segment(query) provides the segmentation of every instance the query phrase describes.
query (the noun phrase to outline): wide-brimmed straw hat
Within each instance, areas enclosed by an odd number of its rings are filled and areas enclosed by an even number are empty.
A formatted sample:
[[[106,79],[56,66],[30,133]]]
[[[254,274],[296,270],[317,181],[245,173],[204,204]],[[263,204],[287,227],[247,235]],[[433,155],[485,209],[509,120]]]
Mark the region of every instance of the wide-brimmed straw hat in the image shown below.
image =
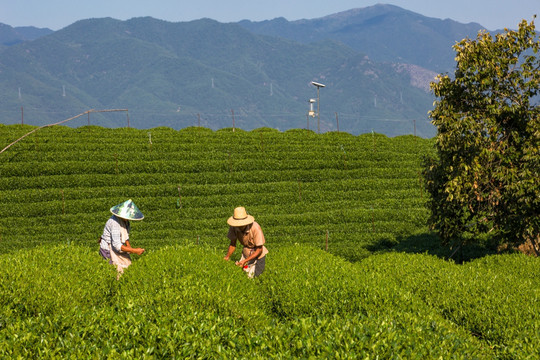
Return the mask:
[[[230,226],[239,227],[248,225],[254,222],[254,217],[250,215],[248,215],[244,207],[238,207],[234,209],[234,211],[233,216],[230,217],[227,221],[227,222]]]
[[[122,203],[114,206],[110,210],[112,214],[121,218],[128,220],[141,220],[145,217],[131,199],[130,199]]]

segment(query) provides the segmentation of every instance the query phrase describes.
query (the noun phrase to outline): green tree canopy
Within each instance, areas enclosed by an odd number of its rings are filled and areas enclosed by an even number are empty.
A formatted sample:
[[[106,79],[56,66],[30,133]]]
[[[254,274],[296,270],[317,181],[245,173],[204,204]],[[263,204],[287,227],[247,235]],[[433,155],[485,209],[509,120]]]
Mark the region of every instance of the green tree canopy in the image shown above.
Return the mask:
[[[540,57],[538,53],[540,42],[533,22],[522,20],[517,31],[506,30],[493,36],[485,31],[480,32],[475,40],[465,39],[455,45],[457,66],[453,78],[445,74],[439,75],[431,87],[437,99],[430,114],[433,124],[437,127],[436,144],[437,156],[426,160],[424,174],[428,191],[431,195],[429,205],[431,212],[430,225],[438,231],[444,243],[461,244],[489,240],[496,244],[518,245],[530,241],[540,255],[540,185],[539,178],[540,160]]]

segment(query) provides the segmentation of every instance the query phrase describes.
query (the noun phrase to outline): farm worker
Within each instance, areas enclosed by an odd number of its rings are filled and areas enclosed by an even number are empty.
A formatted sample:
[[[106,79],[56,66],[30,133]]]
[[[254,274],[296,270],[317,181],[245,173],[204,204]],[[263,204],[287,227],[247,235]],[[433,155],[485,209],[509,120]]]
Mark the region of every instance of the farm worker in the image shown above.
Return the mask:
[[[243,245],[242,256],[240,261],[235,262],[237,266],[242,267],[250,278],[259,276],[264,271],[265,265],[265,257],[268,251],[264,245],[265,239],[260,225],[254,221],[254,216],[248,215],[244,207],[238,207],[234,209],[233,215],[227,221],[229,227],[228,236],[230,243],[227,253],[224,259],[228,261],[236,248],[236,242],[239,241]]]
[[[117,279],[131,263],[130,253],[140,255],[145,251],[143,248],[132,248],[129,241],[130,227],[130,220],[142,220],[144,216],[130,198],[129,200],[112,207],[109,211],[113,214],[108,220],[105,225],[103,232],[100,238],[100,248],[99,252],[102,257],[109,260],[109,263],[117,266],[118,275]]]

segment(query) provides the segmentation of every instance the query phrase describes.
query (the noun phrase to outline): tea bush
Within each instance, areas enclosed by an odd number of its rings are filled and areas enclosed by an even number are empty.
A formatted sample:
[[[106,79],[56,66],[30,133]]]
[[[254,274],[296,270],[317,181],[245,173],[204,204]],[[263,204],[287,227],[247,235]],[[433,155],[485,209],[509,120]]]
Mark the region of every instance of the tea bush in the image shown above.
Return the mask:
[[[540,358],[536,345],[539,339],[537,260],[521,256],[493,256],[459,265],[424,254],[393,253],[393,249],[415,250],[415,238],[433,242],[426,225],[427,213],[420,173],[422,156],[433,151],[433,141],[409,136],[390,138],[376,134],[356,136],[340,133],[317,134],[307,131],[210,131],[206,129],[108,129],[92,126],[75,129],[56,127],[39,130],[0,155],[0,358],[296,358],[517,359]],[[247,279],[238,267],[222,259],[228,245],[226,220],[235,206],[244,205],[262,226],[270,252],[265,273],[257,279]],[[132,244],[147,249],[117,282],[114,268],[98,256],[96,242],[110,213],[109,208],[131,197],[146,216],[142,222],[132,222]],[[5,146],[34,128],[29,126],[0,126],[0,144]]]
[[[319,135],[308,131],[285,132],[267,131],[212,131],[196,128],[178,131],[162,128],[144,130],[130,129],[109,129],[92,126],[74,129],[58,126],[39,130],[0,154],[0,253],[44,243],[84,243],[92,246],[99,235],[113,205],[132,198],[145,214],[145,221],[134,225],[133,238],[146,247],[156,247],[175,244],[178,240],[217,245],[225,242],[226,220],[235,206],[244,205],[257,219],[274,243],[302,242],[324,246],[327,231],[331,242],[330,251],[353,260],[367,256],[378,243],[395,244],[397,238],[427,230],[425,224],[427,217],[419,175],[422,155],[431,151],[432,141],[406,136],[391,139],[375,134],[357,136],[341,133]],[[8,144],[34,127],[0,125],[0,143]]]
[[[315,357],[352,358],[491,358],[493,352],[473,336],[439,315],[414,295],[400,288],[392,277],[374,276],[378,271],[369,272],[320,250],[296,246],[282,247],[269,255],[267,271],[257,279],[248,279],[237,266],[222,259],[223,253],[207,247],[188,245],[167,246],[138,257],[116,282],[114,268],[90,249],[76,245],[53,245],[0,256],[0,264],[7,272],[1,278],[0,357],[49,358],[303,358]],[[20,267],[36,269],[25,272]]]

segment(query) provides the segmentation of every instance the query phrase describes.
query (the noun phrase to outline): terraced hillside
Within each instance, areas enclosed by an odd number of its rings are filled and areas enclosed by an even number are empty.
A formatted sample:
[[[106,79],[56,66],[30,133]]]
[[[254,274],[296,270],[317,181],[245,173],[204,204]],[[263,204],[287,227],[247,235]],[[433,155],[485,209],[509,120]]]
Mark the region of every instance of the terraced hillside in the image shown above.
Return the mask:
[[[537,273],[539,259],[517,254],[487,256],[459,265],[425,253],[431,239],[426,226],[427,211],[419,174],[422,155],[432,151],[432,141],[411,137],[388,138],[377,134],[354,136],[337,132],[318,135],[308,131],[279,132],[264,128],[249,132],[227,129],[215,132],[198,127],[177,131],[161,127],[152,130],[53,127],[40,130],[0,153],[0,358],[149,359],[163,358],[242,359],[338,358],[345,359],[539,359],[540,283]],[[117,282],[114,268],[98,256],[96,243],[112,206],[131,197],[146,216],[142,222],[132,222],[132,243],[146,248]],[[263,227],[269,251],[265,273],[249,280],[236,265],[222,260],[228,243],[226,220],[236,206],[244,205]],[[0,146],[4,147],[34,128],[0,125]]]
[[[13,244],[17,247],[48,243],[94,243],[101,232],[111,207],[131,197],[145,215],[145,220],[133,225],[133,242],[151,249],[168,244],[195,243],[226,247],[227,220],[235,206],[245,206],[261,225],[270,244],[308,243],[351,258],[363,258],[376,244],[395,245],[398,239],[426,231],[425,220],[427,215],[420,178],[421,155],[431,150],[433,141],[410,136],[391,138],[376,134],[354,136],[344,133],[317,134],[304,130],[280,132],[267,128],[249,132],[227,129],[216,132],[197,127],[176,131],[166,128],[146,130],[87,127],[76,128],[53,127],[39,130],[0,154],[0,233],[2,237],[0,252],[4,252]],[[0,126],[0,145],[7,145],[32,129],[27,126]]]

